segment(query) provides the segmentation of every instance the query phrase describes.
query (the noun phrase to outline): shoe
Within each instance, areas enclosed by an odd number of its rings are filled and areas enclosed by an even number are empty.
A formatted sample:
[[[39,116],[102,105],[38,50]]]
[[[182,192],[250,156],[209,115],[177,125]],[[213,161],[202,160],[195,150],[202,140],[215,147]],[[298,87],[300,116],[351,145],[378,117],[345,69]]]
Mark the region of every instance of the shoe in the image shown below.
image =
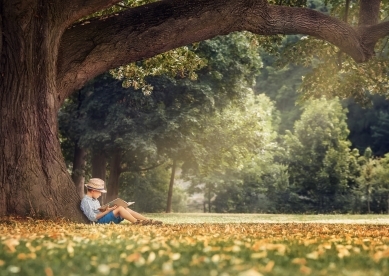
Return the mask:
[[[138,219],[135,223],[134,221],[135,224],[140,225],[149,225],[153,224],[148,220],[146,219],[142,220]]]
[[[148,220],[150,224],[155,225],[161,225],[164,223],[162,221],[150,219]]]

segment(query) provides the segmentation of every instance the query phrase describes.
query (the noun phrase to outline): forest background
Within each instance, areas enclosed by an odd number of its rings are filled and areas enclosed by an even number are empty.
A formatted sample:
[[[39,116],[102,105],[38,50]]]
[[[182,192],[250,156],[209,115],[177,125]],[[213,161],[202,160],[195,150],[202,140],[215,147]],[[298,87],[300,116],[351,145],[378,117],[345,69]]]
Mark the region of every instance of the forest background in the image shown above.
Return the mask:
[[[366,64],[357,65],[328,43],[300,35],[290,36],[259,37],[248,33],[232,34],[180,48],[147,60],[112,70],[90,82],[66,101],[59,113],[61,145],[69,170],[77,187],[91,177],[99,177],[107,181],[108,194],[105,201],[119,196],[136,202],[135,209],[144,212],[191,212],[196,211],[234,213],[389,213],[389,108],[386,69],[383,65],[388,50],[387,39],[381,42],[380,51],[376,59]],[[325,13],[347,13],[335,4],[325,5],[324,1],[306,1],[309,7]],[[351,2],[348,18],[352,21],[353,11]]]

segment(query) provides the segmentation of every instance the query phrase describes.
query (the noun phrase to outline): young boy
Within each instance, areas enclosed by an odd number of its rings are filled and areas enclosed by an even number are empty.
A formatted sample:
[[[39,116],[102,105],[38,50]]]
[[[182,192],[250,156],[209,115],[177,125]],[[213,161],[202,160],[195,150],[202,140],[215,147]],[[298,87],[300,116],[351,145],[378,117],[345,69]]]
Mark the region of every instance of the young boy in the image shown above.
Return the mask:
[[[101,206],[98,200],[102,193],[108,192],[104,188],[104,180],[97,178],[91,178],[87,184],[85,184],[87,192],[81,202],[81,209],[90,221],[103,224],[110,223],[112,222],[117,224],[126,219],[132,223],[139,224],[162,224],[162,222],[154,220],[148,219],[140,214],[128,208],[121,206],[115,206],[108,208],[102,212],[98,210]]]

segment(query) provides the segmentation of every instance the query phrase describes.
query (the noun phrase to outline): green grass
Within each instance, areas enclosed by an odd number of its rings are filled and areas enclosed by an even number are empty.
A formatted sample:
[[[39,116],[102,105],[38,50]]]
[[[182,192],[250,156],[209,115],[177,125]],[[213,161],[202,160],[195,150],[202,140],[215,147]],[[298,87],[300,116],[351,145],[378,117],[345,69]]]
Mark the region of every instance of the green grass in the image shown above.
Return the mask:
[[[387,215],[279,215],[257,214],[147,214],[148,216],[166,222],[161,226],[140,226],[124,223],[117,225],[90,225],[69,223],[65,221],[25,220],[13,218],[0,218],[0,276],[17,275],[136,275],[218,275],[222,276],[303,275],[389,275],[389,231]]]
[[[348,214],[344,215],[343,214],[333,215],[305,215],[297,214],[299,215],[271,214],[227,214],[205,213],[173,213],[169,214],[145,214],[152,218],[162,220],[166,223],[284,223],[288,222],[290,223],[294,222],[299,223],[329,223],[362,224],[389,224],[389,215],[385,214],[375,215],[377,214],[363,215],[352,215]]]

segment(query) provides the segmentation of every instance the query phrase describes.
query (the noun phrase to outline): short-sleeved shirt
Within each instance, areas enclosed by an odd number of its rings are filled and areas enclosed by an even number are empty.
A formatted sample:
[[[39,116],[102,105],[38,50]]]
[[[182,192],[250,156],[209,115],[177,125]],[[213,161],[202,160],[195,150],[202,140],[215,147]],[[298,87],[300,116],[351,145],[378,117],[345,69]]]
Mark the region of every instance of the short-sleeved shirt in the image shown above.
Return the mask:
[[[87,195],[85,195],[81,201],[81,206],[80,204],[81,209],[90,221],[95,222],[97,221],[96,216],[96,215],[101,212],[97,209],[101,207],[101,206],[99,201]]]

